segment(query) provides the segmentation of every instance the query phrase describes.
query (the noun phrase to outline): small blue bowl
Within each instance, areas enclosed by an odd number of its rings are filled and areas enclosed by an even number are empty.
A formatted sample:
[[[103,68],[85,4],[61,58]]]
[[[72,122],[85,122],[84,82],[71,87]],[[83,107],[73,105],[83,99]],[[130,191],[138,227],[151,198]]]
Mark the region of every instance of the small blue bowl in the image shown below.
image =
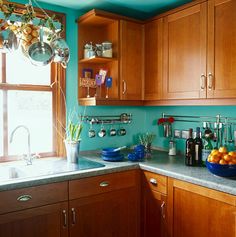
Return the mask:
[[[219,176],[226,177],[236,177],[236,165],[222,165],[217,163],[213,163],[209,162],[206,160],[206,166],[209,171],[214,174]]]
[[[102,149],[102,154],[103,156],[112,157],[120,156],[120,150],[116,151],[113,151],[117,148],[106,148]]]

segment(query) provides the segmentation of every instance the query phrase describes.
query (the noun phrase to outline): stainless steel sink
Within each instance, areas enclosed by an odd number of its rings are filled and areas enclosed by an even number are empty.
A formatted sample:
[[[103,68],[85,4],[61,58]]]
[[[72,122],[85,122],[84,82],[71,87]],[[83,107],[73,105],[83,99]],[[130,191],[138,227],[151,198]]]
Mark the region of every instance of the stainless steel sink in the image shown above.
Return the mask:
[[[33,165],[27,165],[22,161],[20,161],[5,163],[0,164],[0,182],[13,180],[25,178],[36,177],[48,175],[54,175],[62,173],[78,171],[82,170],[100,168],[105,166],[104,164],[97,162],[81,157],[79,159],[79,163],[77,164],[69,163],[65,160],[67,159],[55,158],[47,158],[39,159],[34,161]]]

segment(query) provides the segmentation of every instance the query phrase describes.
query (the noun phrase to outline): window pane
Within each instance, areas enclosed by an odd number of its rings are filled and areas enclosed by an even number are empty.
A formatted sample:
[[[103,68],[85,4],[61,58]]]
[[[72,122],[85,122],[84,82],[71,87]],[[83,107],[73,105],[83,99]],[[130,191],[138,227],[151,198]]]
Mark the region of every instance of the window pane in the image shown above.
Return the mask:
[[[10,84],[23,84],[42,85],[50,85],[50,65],[44,66],[36,66],[32,65],[30,61],[18,51],[18,52],[6,54],[6,82]]]
[[[3,154],[3,100],[2,91],[0,91],[0,156],[4,155]]]
[[[21,91],[8,91],[8,123],[9,139],[11,133],[16,126],[20,125],[24,125],[28,127],[30,131],[31,139],[31,152],[53,152],[53,135],[52,112],[52,92],[43,92]],[[26,131],[21,127],[15,134],[12,143],[9,143],[9,155],[19,155],[27,152],[27,135]]]

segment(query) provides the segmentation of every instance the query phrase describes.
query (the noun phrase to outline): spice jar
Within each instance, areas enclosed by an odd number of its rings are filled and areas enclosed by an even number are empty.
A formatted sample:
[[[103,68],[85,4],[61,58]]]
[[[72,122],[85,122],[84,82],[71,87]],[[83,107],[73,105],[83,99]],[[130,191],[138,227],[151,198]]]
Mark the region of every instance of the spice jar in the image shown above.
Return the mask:
[[[168,154],[172,156],[175,156],[176,154],[176,143],[172,138],[169,143],[169,153]]]
[[[102,45],[102,56],[105,57],[112,58],[112,43],[107,41],[105,42],[103,42]]]

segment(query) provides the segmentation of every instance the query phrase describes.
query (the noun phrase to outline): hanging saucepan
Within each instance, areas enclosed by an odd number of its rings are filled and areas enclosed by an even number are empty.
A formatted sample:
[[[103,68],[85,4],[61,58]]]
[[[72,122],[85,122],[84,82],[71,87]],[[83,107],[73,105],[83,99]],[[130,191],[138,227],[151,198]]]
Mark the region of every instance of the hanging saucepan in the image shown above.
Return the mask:
[[[68,46],[65,40],[60,37],[56,37],[50,44],[53,50],[54,54],[54,62],[60,62],[63,67],[66,68],[70,58],[70,51]]]
[[[38,66],[44,66],[52,62],[54,55],[53,51],[51,47],[48,43],[44,42],[43,41],[43,30],[41,27],[40,32],[40,41],[34,43],[29,46],[28,51],[29,58],[32,64]]]
[[[17,49],[19,45],[19,42],[15,34],[12,30],[8,29],[7,29],[0,31],[0,52],[2,53],[6,53],[11,52]]]

